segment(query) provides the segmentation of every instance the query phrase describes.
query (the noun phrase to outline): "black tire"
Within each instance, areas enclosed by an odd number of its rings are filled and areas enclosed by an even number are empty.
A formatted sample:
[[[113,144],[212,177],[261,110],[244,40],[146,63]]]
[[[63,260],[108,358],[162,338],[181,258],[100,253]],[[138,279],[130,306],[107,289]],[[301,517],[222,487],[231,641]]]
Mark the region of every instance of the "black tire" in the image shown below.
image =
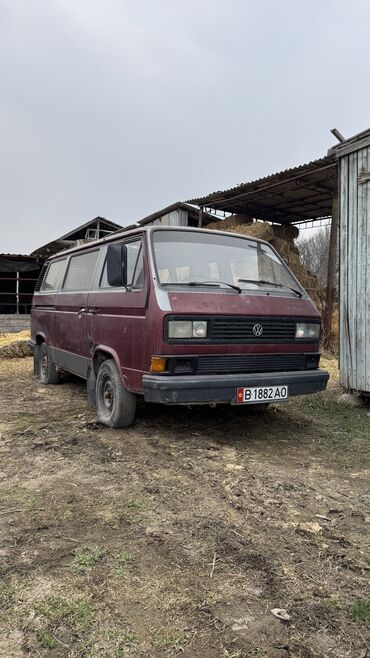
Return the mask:
[[[134,419],[136,408],[136,396],[123,387],[120,374],[114,361],[109,358],[103,362],[98,371],[96,379],[96,402],[98,421],[113,428],[122,428],[131,425]]]
[[[86,387],[88,404],[92,407],[96,408],[96,378],[95,373],[93,367],[89,367],[87,373]]]
[[[61,376],[59,371],[56,365],[52,360],[49,351],[48,347],[45,342],[40,345],[37,357],[36,356],[35,367],[37,367],[37,371],[39,382],[46,385],[54,385],[59,384],[61,380]]]
[[[40,359],[40,346],[41,345],[37,344],[34,346],[33,355],[33,371],[34,375],[38,376],[39,375]]]

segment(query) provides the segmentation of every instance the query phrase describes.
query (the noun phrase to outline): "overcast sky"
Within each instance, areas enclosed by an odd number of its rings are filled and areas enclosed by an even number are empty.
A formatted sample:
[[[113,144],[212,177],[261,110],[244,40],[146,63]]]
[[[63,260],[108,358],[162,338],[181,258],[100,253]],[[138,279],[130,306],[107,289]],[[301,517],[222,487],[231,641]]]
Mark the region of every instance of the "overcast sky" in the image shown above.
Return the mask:
[[[336,126],[346,137],[370,127],[370,1],[364,0],[153,0],[0,0],[0,252],[25,253],[100,214],[125,226],[173,202],[222,189],[323,156],[335,141],[328,130]]]

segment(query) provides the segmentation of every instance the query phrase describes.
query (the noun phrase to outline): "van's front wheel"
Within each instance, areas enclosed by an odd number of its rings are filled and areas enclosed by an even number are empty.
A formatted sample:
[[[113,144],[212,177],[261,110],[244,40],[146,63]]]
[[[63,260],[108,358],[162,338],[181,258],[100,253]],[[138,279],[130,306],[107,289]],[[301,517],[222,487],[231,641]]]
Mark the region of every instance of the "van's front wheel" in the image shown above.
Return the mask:
[[[99,369],[96,380],[96,402],[98,421],[113,428],[121,428],[126,427],[132,424],[135,415],[136,407],[136,396],[125,389],[122,384],[120,374],[114,361],[110,359],[103,361]]]
[[[39,382],[46,385],[53,384],[59,384],[61,380],[60,373],[56,365],[52,360],[48,347],[44,341],[38,348],[36,353],[34,355],[34,369],[38,376]]]

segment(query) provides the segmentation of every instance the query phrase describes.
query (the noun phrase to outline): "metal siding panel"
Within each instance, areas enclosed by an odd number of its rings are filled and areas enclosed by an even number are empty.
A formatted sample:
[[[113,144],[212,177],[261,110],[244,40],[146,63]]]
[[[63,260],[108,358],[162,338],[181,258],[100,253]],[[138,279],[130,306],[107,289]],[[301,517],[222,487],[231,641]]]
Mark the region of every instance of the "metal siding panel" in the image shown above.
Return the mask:
[[[160,218],[161,222],[160,223],[164,225],[179,226],[188,226],[188,212],[184,210],[180,209],[179,211],[178,209],[164,215]]]
[[[367,196],[367,183],[359,185],[356,179],[356,184],[358,188],[358,202],[357,209],[358,221],[357,244],[357,258],[354,264],[357,271],[357,280],[356,301],[357,311],[356,316],[357,322],[356,345],[356,373],[357,371],[356,386],[357,390],[366,391],[366,334],[367,312],[366,306],[367,286],[367,278],[366,274],[367,266],[367,205],[368,201]],[[362,149],[358,154],[358,174],[364,172],[368,171],[368,156],[367,149]]]
[[[357,259],[357,239],[358,237],[357,224],[358,219],[357,214],[357,152],[349,154],[349,176],[348,199],[348,293],[349,339],[349,379],[350,387],[358,390],[357,379],[356,361],[357,339],[357,269],[356,265]]]
[[[340,382],[342,386],[349,388],[349,351],[348,328],[348,156],[340,159],[340,263]]]
[[[365,345],[364,352],[365,382],[365,392],[370,394],[370,279],[370,197],[370,180],[362,185],[366,191],[366,211],[364,208],[364,215],[366,212],[365,227],[366,232],[362,239],[365,246],[364,269],[363,275],[366,285],[364,298],[363,302],[365,307]],[[367,154],[367,164],[368,172],[370,169],[370,147],[366,148]]]
[[[182,226],[188,226],[188,211],[186,210],[180,209],[178,213],[179,217],[179,225]]]

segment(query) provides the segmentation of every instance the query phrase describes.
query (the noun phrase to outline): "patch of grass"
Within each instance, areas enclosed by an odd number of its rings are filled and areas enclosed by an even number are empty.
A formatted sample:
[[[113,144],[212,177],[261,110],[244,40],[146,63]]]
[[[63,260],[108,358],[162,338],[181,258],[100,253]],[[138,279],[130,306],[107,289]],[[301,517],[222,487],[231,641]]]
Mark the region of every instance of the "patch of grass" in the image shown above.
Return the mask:
[[[12,613],[12,609],[16,607],[17,603],[22,601],[22,592],[26,589],[32,586],[32,579],[21,578],[23,579],[14,579],[9,582],[4,581],[0,581],[0,617],[7,617]]]
[[[116,568],[116,572],[118,576],[124,575],[127,571],[128,567],[133,563],[134,559],[131,553],[125,551],[121,551],[114,556],[114,559],[117,566]]]
[[[72,572],[78,575],[84,575],[88,570],[92,568],[97,561],[99,561],[104,554],[104,550],[100,546],[96,545],[94,546],[90,546],[82,547],[76,550],[75,553],[74,558],[71,564],[71,568]]]
[[[36,632],[36,637],[41,647],[47,649],[52,649],[56,647],[57,646],[57,642],[51,634],[49,630],[47,629],[37,629]]]
[[[326,425],[330,425],[330,441],[343,440],[350,442],[354,440],[360,440],[367,439],[370,443],[370,423],[364,408],[350,408],[337,403],[335,400],[319,395],[313,395],[290,402],[295,411],[301,411],[313,418],[315,423],[322,421]]]
[[[22,506],[26,505],[28,507],[41,506],[42,499],[40,494],[23,487],[12,487],[11,489],[3,491],[1,496],[4,503],[9,505],[18,504]]]
[[[158,629],[151,629],[151,640],[154,647],[163,649],[167,652],[180,651],[188,644],[192,636],[192,635],[189,631]]]
[[[361,622],[365,624],[370,627],[370,597],[369,599],[359,600],[352,604],[350,610],[350,614],[351,618],[355,621]]]
[[[126,658],[128,654],[133,648],[137,641],[136,637],[129,628],[124,629],[112,628],[108,628],[99,634],[99,638],[89,638],[85,644],[80,644],[79,649],[79,654],[85,658]]]
[[[46,625],[56,626],[61,622],[65,622],[73,631],[77,632],[86,630],[91,624],[92,618],[92,607],[85,599],[69,599],[51,596],[35,605],[34,608],[36,615],[46,622]]]
[[[39,602],[32,607],[35,614],[35,636],[38,646],[44,649],[52,649],[59,645],[62,640],[58,639],[62,636],[64,641],[67,639],[66,645],[75,644],[80,644],[83,634],[89,630],[92,624],[93,608],[86,600],[80,599],[68,599],[60,597],[49,596],[44,600]]]
[[[136,496],[132,496],[119,502],[115,502],[115,516],[118,517],[121,522],[125,521],[131,524],[138,524],[143,523],[147,520],[149,513],[152,509],[153,505],[152,499],[148,496],[143,496],[141,493]]]

